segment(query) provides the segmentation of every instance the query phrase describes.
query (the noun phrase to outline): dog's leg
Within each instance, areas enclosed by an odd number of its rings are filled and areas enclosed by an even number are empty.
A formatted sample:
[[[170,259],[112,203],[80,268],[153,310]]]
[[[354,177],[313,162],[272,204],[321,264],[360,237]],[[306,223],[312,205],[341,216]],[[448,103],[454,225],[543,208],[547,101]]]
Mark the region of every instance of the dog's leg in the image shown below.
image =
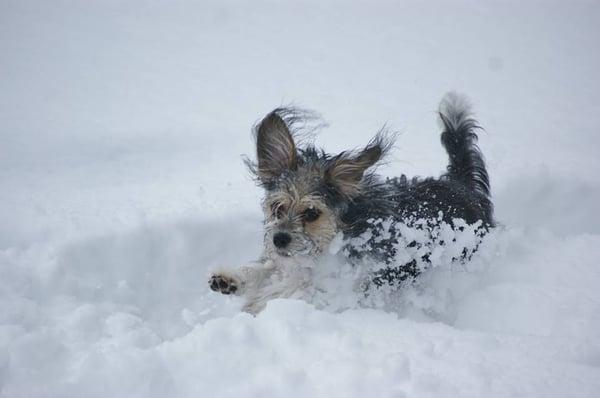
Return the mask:
[[[211,275],[208,282],[209,286],[212,290],[226,295],[233,294],[242,296],[257,290],[260,285],[269,277],[273,270],[272,268],[268,267],[260,263],[249,266],[244,266],[234,269],[225,269],[217,271]]]
[[[212,274],[208,282],[211,289],[226,295],[232,294],[242,296],[247,299],[242,310],[256,316],[265,307],[267,302],[273,299],[291,297],[306,286],[307,278],[306,272],[297,272],[289,273],[285,271],[280,263],[269,260],[263,260],[251,265],[229,270],[220,270]]]

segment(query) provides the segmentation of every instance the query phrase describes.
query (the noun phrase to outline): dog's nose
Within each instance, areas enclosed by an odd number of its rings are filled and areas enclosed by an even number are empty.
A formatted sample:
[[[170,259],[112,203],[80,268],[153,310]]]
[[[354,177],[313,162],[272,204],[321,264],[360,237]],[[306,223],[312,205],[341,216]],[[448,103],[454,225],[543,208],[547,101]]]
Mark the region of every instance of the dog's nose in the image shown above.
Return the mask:
[[[273,237],[273,241],[274,245],[278,248],[285,248],[291,241],[291,237],[289,234],[281,232],[277,232]]]

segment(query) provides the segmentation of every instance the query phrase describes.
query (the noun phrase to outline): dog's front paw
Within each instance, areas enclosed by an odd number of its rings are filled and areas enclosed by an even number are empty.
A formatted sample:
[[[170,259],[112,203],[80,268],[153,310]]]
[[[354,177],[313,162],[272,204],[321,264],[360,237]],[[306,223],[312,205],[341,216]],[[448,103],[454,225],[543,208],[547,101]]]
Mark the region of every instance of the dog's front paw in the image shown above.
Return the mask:
[[[235,278],[228,276],[220,274],[215,274],[210,277],[208,282],[210,287],[213,291],[219,292],[227,295],[234,294],[239,290],[240,284]]]

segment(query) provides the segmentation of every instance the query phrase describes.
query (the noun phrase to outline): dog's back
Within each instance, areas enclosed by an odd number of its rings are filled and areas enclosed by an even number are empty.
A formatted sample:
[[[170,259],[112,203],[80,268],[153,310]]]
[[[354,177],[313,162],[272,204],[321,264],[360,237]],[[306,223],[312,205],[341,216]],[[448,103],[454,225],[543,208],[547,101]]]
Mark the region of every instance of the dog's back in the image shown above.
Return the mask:
[[[490,197],[490,183],[483,156],[477,145],[477,135],[475,131],[480,128],[472,115],[466,100],[455,94],[447,94],[442,101],[439,110],[439,116],[442,127],[441,141],[449,156],[449,162],[446,173],[439,178],[409,179],[405,176],[388,179],[384,182],[373,181],[367,185],[363,195],[350,206],[347,218],[353,221],[348,231],[350,236],[360,236],[367,231],[370,238],[365,241],[358,240],[360,247],[347,246],[351,257],[364,257],[365,255],[393,265],[399,248],[400,231],[396,224],[422,229],[433,230],[443,222],[454,227],[457,220],[461,220],[470,225],[478,225],[477,232],[481,237],[489,228],[494,226],[493,207]],[[381,271],[374,281],[378,284],[400,281],[416,276],[420,272],[419,262],[428,262],[428,254],[407,263]],[[372,223],[377,220],[394,220],[394,223]],[[409,242],[410,247],[419,246],[419,242]],[[465,248],[466,255],[476,248]],[[437,244],[433,236],[430,244]]]
[[[390,180],[398,194],[397,201],[396,218],[437,219],[452,223],[454,219],[462,219],[471,224],[481,221],[484,227],[493,227],[493,207],[490,197],[490,183],[483,156],[477,144],[478,137],[475,131],[480,128],[472,115],[467,100],[451,92],[442,99],[438,115],[442,126],[441,141],[449,156],[447,172],[438,179],[430,179],[408,181],[401,179]]]
[[[382,181],[373,176],[366,179],[360,196],[354,199],[342,217],[349,227],[347,232],[351,235],[362,234],[366,228],[365,220],[376,218],[393,218],[399,221],[405,221],[409,219],[441,219],[449,223],[456,219],[463,219],[469,224],[481,221],[483,226],[490,227],[494,225],[489,179],[483,156],[477,145],[477,135],[475,131],[480,128],[471,113],[466,100],[453,93],[446,95],[440,105],[439,116],[442,127],[441,141],[449,156],[447,172],[438,178],[408,178],[404,175]]]

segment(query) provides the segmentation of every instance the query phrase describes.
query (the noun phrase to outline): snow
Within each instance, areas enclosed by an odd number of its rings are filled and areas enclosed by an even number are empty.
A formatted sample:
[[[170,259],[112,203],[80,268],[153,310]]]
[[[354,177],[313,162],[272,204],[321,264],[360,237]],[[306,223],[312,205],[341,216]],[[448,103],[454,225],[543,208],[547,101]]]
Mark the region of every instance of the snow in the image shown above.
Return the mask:
[[[600,177],[599,137],[600,63],[597,46],[600,29],[600,6],[595,2],[364,2],[222,2],[54,2],[2,0],[0,8],[0,397],[328,396],[419,397],[596,397],[600,388]],[[206,282],[211,269],[255,260],[261,249],[260,192],[245,170],[240,154],[253,154],[250,126],[273,107],[291,102],[318,110],[330,126],[319,133],[316,142],[332,152],[364,145],[384,122],[401,132],[393,157],[380,171],[383,175],[438,175],[447,161],[439,143],[434,111],[443,94],[452,89],[468,94],[481,124],[480,145],[488,161],[499,228],[486,238],[470,263],[435,268],[383,306],[358,308],[349,288],[325,273],[326,301],[274,300],[256,318],[240,312],[241,300],[211,293]],[[337,240],[331,253],[342,247]]]

